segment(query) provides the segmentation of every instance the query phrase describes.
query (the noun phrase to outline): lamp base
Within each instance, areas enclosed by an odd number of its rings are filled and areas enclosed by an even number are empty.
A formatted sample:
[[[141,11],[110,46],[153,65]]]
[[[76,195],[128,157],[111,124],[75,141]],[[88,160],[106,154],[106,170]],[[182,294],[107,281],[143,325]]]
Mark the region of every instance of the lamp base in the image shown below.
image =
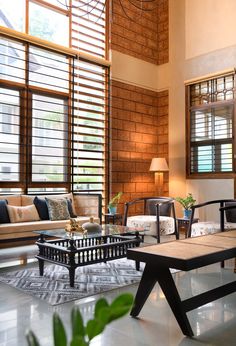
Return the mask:
[[[163,172],[155,172],[155,183],[157,194],[158,196],[162,196],[163,194]]]

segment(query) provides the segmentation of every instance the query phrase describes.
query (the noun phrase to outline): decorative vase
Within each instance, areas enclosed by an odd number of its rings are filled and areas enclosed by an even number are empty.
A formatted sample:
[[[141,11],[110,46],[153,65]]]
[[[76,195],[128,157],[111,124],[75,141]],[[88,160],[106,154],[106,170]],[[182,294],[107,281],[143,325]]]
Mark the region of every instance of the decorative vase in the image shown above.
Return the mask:
[[[109,209],[109,213],[113,215],[116,214],[117,210],[117,207],[115,206],[109,206],[108,209]]]
[[[90,221],[83,224],[82,227],[86,230],[88,234],[91,233],[100,233],[102,229],[102,226],[99,224],[95,222],[94,223],[94,218],[92,217],[90,217]]]
[[[190,209],[184,209],[184,218],[186,219],[190,219],[192,210]]]

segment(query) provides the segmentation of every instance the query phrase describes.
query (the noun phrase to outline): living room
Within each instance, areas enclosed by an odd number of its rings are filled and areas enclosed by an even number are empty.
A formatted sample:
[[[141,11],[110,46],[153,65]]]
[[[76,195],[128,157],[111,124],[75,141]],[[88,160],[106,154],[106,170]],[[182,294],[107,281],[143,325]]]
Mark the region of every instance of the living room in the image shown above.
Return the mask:
[[[123,215],[124,203],[136,198],[155,195],[157,190],[154,174],[149,170],[152,159],[156,157],[165,158],[168,165],[168,171],[164,173],[163,196],[183,197],[191,192],[198,203],[216,199],[234,199],[234,132],[233,125],[234,86],[236,45],[234,32],[236,4],[234,0],[157,0],[150,4],[152,11],[141,11],[134,7],[130,1],[113,1],[109,9],[110,19],[106,20],[96,12],[93,16],[87,14],[80,18],[78,8],[74,8],[72,17],[68,16],[71,7],[64,6],[66,0],[26,0],[8,1],[0,0],[1,36],[4,49],[1,56],[10,55],[1,61],[1,95],[2,113],[9,116],[1,119],[1,128],[0,190],[2,195],[17,194],[87,193],[102,194],[103,220],[109,199],[119,191],[123,192],[117,211]],[[197,340],[184,338],[158,286],[144,306],[149,318],[143,318],[139,324],[128,316],[113,324],[94,344],[116,345],[127,341],[135,345],[180,345],[234,343],[235,306],[231,295],[212,303],[212,311],[205,312],[203,320],[198,320],[201,310],[191,312],[191,319]],[[50,345],[52,307],[29,298],[1,283],[1,330],[0,345],[26,345],[23,340],[25,330],[29,327],[40,333],[43,345]],[[201,133],[202,141],[198,147],[196,126],[204,117],[207,126],[214,127],[207,108],[201,113],[207,97],[211,97],[213,93],[211,88],[204,85],[213,81],[221,87],[213,91],[221,105],[227,103],[226,135],[217,136],[217,127],[208,135]],[[58,309],[69,329],[69,312],[74,303],[83,308],[85,318],[89,317],[96,299],[92,296],[86,301],[59,305]],[[190,279],[179,274],[178,282],[183,291],[187,290]],[[204,144],[207,149],[203,164],[199,164]],[[106,295],[110,299],[126,288],[121,288]],[[181,206],[176,202],[177,217],[182,217]],[[202,268],[202,287],[211,281],[203,278],[205,273]],[[215,155],[217,144],[223,145],[216,160]],[[223,275],[217,263],[214,268],[216,275]],[[200,94],[202,98],[200,104],[192,103]],[[190,121],[190,114],[194,114],[195,123]],[[231,308],[227,311],[223,309],[224,303]],[[231,156],[231,165],[225,164]],[[194,273],[192,280],[198,285]],[[73,81],[70,72],[75,71]],[[193,94],[197,87],[201,92]],[[228,270],[226,276],[234,275]],[[210,217],[203,215],[206,220]]]

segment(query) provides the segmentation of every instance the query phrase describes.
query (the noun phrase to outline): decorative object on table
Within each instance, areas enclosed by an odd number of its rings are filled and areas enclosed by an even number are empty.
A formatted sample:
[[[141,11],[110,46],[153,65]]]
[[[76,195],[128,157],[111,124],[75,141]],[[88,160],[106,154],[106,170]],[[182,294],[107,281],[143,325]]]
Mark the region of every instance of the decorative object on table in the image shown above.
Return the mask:
[[[112,214],[116,214],[117,210],[117,206],[121,197],[123,193],[121,192],[119,192],[113,196],[110,200],[108,204],[109,213]]]
[[[74,307],[71,312],[71,319],[72,339],[69,345],[75,345],[88,346],[93,338],[102,333],[106,326],[108,324],[115,320],[120,318],[125,315],[129,312],[133,304],[133,295],[129,293],[124,293],[116,297],[109,306],[108,302],[105,298],[101,298],[95,303],[94,317],[85,324],[82,316],[78,308],[79,307]],[[68,346],[66,332],[62,321],[57,312],[54,312],[53,317],[53,326],[54,346]],[[27,332],[26,337],[29,346],[41,346],[37,338],[31,330]]]
[[[196,200],[193,197],[191,193],[187,193],[189,194],[184,198],[180,197],[176,197],[175,200],[181,204],[183,206],[184,210],[184,218],[189,219],[191,215],[191,207],[195,204]]]
[[[87,232],[85,228],[78,223],[80,222],[73,218],[70,218],[70,222],[65,226],[65,230],[71,238],[74,234],[75,233],[82,233],[82,235],[86,235]]]
[[[169,171],[169,169],[165,158],[153,158],[151,162],[151,164],[149,170],[150,171],[155,173],[155,183],[157,191],[157,195],[160,196],[162,196],[163,192],[163,172],[165,172]]]
[[[92,217],[91,216],[89,222],[84,223],[82,226],[84,230],[86,230],[87,233],[98,233],[102,230],[102,226],[99,224],[95,222],[94,223],[94,218]]]

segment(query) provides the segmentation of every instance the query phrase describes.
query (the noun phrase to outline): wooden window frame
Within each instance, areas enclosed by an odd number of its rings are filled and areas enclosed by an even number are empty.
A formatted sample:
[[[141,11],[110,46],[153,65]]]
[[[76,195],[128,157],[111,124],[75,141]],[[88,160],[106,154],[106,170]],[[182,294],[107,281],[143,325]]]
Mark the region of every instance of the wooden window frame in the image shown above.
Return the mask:
[[[235,178],[236,166],[235,152],[236,144],[236,127],[235,123],[236,115],[236,101],[235,97],[230,100],[217,101],[213,100],[208,103],[196,106],[190,106],[191,102],[190,87],[191,85],[200,83],[202,80],[191,82],[187,82],[185,87],[186,113],[185,121],[186,127],[186,179],[226,179]],[[199,172],[195,173],[191,172],[191,148],[193,148],[191,145],[191,125],[190,116],[192,110],[202,110],[212,108],[217,109],[215,108],[222,107],[226,106],[229,105],[233,105],[232,128],[232,172]],[[230,75],[234,75],[234,71],[229,72],[231,73],[222,74],[210,77],[210,75],[208,79],[203,79],[203,81],[208,81]],[[234,77],[234,82],[233,93],[235,96],[235,79]],[[219,142],[219,145],[222,140],[215,139],[215,143]],[[210,143],[210,141],[205,141]]]
[[[72,191],[72,170],[73,172],[72,166],[68,163],[68,173],[69,181],[60,183],[54,182],[33,182],[31,178],[31,147],[32,143],[26,143],[27,138],[31,138],[25,135],[28,130],[26,125],[31,123],[31,111],[30,102],[26,103],[26,94],[33,93],[38,93],[57,97],[62,96],[62,93],[53,91],[46,90],[37,86],[29,86],[27,79],[25,83],[17,83],[5,80],[0,80],[7,87],[11,89],[18,88],[24,95],[21,99],[21,108],[24,115],[21,120],[24,124],[21,128],[23,132],[20,135],[20,139],[23,145],[20,146],[20,173],[19,182],[0,182],[0,187],[21,188],[23,193],[28,193],[28,188],[41,187],[55,187],[55,186],[63,188],[67,191]],[[106,197],[108,189],[107,190],[109,175],[109,152],[108,148],[109,140],[109,125],[108,117],[109,109],[109,71],[110,61],[104,60],[108,53],[107,46],[107,43],[103,59],[99,56],[94,56],[85,52],[61,46],[27,34],[29,25],[28,11],[29,9],[29,0],[26,0],[26,33],[18,32],[12,29],[0,27],[0,34],[10,39],[22,42],[28,47],[31,45],[50,51],[68,55],[71,60],[75,58],[84,59],[91,63],[101,65],[107,69],[106,81],[105,98],[107,100],[104,105],[106,117],[105,121],[107,125],[105,129],[106,133],[105,139],[104,168],[103,197]],[[71,73],[74,67],[70,67],[70,83],[68,101],[68,125],[70,129],[68,132],[68,146],[70,154],[68,158],[68,162],[71,162],[71,155],[73,143],[72,139],[73,113],[73,73]],[[70,28],[72,24],[70,11],[58,10],[55,6],[45,2],[42,0],[34,0],[34,2],[69,16]],[[105,37],[108,33],[108,26],[106,25]],[[72,30],[70,29],[70,47],[72,40],[71,34]],[[107,18],[106,19],[106,23],[108,23]]]

